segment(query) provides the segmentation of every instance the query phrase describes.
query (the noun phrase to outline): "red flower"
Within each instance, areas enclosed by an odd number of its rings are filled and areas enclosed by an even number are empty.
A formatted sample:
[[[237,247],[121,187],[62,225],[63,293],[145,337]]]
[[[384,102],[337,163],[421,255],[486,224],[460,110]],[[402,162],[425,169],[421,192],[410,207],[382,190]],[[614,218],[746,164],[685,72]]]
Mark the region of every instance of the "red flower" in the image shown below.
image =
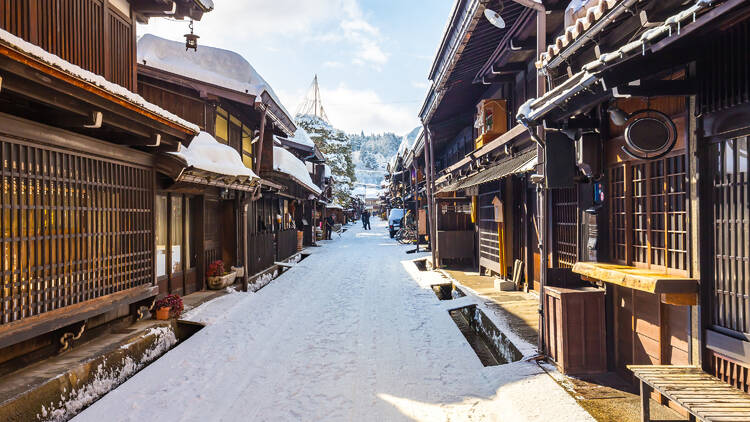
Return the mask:
[[[224,264],[222,260],[218,260],[211,263],[208,268],[207,273],[206,272],[207,277],[215,277],[225,275]]]
[[[156,302],[154,308],[159,309],[165,307],[170,308],[170,315],[174,317],[179,317],[184,309],[183,301],[179,295],[169,295],[161,299]]]

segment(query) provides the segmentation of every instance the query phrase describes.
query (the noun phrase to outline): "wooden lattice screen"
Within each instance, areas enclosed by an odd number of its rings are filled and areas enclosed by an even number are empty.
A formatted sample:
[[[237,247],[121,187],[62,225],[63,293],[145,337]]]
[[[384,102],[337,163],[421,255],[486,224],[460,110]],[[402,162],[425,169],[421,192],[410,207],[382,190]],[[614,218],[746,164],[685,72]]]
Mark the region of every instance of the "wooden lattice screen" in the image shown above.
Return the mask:
[[[498,224],[495,220],[494,215],[494,206],[492,202],[496,196],[501,197],[500,186],[500,182],[492,182],[480,185],[480,194],[478,198],[479,249],[480,265],[486,265],[491,269],[499,273],[503,270],[500,267],[500,245],[498,233]]]
[[[0,137],[0,159],[3,188],[1,213],[0,264],[2,271],[2,324],[8,323],[153,282],[153,173],[151,169],[8,139]]]
[[[577,187],[569,187],[571,188],[553,189],[551,190],[554,233],[553,232],[554,246],[553,251],[554,267],[559,268],[572,268],[577,261],[577,229],[578,225],[577,210]]]
[[[7,31],[85,69],[102,76],[130,90],[134,90],[135,47],[135,29],[131,19],[121,13],[114,6],[104,7],[103,0],[0,0],[0,26]]]
[[[748,232],[750,225],[750,213],[748,202],[748,137],[740,137],[711,145],[711,161],[713,165],[711,190],[713,211],[713,291],[712,324],[739,333],[750,334],[750,282],[750,236]]]
[[[657,160],[620,164],[609,169],[609,210],[612,239],[610,252],[614,261],[623,264],[662,269],[669,273],[687,275],[688,268],[687,245],[687,186],[686,155],[680,154]]]

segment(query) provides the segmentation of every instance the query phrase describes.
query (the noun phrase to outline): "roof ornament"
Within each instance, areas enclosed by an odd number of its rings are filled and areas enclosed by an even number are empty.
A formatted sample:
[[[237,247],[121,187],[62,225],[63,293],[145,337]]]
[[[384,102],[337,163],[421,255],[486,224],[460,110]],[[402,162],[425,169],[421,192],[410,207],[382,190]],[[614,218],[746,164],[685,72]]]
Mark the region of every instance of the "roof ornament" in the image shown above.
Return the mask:
[[[183,36],[186,38],[186,51],[190,49],[197,51],[197,41],[199,36],[194,34],[194,22],[191,18],[189,25],[190,33]]]

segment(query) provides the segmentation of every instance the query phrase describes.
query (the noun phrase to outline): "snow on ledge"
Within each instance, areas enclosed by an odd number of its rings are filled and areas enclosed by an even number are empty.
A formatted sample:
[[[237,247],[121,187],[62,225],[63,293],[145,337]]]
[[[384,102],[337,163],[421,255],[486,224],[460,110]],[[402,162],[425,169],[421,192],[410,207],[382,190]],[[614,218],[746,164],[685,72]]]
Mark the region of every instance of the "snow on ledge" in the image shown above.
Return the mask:
[[[274,170],[276,170],[294,177],[298,181],[309,189],[317,194],[323,193],[322,191],[318,186],[314,184],[312,180],[305,164],[290,152],[283,148],[275,146],[273,150],[274,158]]]
[[[124,87],[106,80],[104,77],[83,69],[78,66],[66,61],[59,57],[4,30],[0,29],[0,41],[8,45],[12,48],[25,54],[31,56],[76,78],[97,86],[111,94],[119,97],[135,105],[145,109],[165,119],[194,131],[196,133],[200,131],[199,127],[147,101],[139,95],[130,91]]]
[[[214,173],[236,177],[247,177],[254,181],[260,179],[253,171],[245,166],[238,152],[229,146],[220,143],[211,135],[206,132],[201,132],[190,144],[187,148],[181,145],[179,151],[170,153],[181,158],[190,166],[198,169]]]

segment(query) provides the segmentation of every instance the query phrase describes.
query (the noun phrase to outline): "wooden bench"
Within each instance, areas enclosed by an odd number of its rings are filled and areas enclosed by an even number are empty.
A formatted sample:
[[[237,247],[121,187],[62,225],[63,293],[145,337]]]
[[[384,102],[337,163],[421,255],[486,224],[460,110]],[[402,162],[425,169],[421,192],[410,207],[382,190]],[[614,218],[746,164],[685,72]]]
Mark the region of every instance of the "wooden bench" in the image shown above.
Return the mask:
[[[689,412],[689,420],[694,421],[698,420],[716,422],[731,422],[750,421],[750,395],[739,390],[706,373],[697,367],[693,366],[628,365],[628,367],[640,381],[640,386],[642,421],[646,422],[650,421],[650,410],[649,401],[652,391],[656,391],[682,407]]]

